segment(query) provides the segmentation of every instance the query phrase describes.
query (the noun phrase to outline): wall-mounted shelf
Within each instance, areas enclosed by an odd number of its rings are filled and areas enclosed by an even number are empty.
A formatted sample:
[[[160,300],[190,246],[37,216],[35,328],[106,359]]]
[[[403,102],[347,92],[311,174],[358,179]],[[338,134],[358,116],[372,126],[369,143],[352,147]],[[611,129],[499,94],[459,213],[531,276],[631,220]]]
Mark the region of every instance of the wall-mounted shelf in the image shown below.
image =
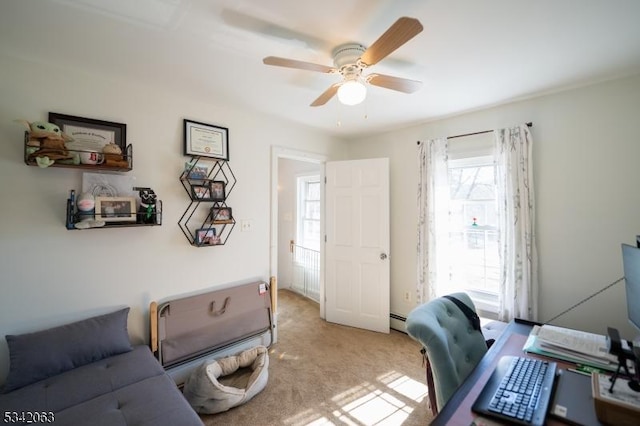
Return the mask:
[[[116,214],[103,217],[95,212],[88,213],[80,212],[75,208],[73,200],[67,198],[67,203],[66,226],[68,230],[101,229],[110,228],[140,227],[151,226],[158,226],[162,225],[162,200],[156,200],[156,205],[155,212],[152,214],[137,211],[130,219],[116,218]],[[82,222],[91,223],[91,221],[103,221],[105,225],[94,227],[82,227]]]
[[[191,160],[179,178],[182,185],[189,197],[190,202],[180,219],[178,223],[183,233],[191,245],[198,247],[211,247],[225,245],[236,223],[231,208],[227,206],[226,200],[236,184],[236,179],[227,161],[196,156],[192,156]],[[215,195],[218,187],[223,187],[222,195]]]
[[[72,159],[61,160],[57,160],[52,164],[46,167],[65,168],[69,168],[98,171],[111,171],[126,172],[132,170],[133,166],[132,144],[128,144],[120,155],[108,154],[99,154],[107,156],[102,164],[80,164]],[[24,161],[27,166],[38,166],[35,157],[31,156],[31,152],[37,148],[28,145],[30,139],[29,132],[25,132],[24,143]],[[66,149],[72,158],[82,153],[91,152],[89,151]]]

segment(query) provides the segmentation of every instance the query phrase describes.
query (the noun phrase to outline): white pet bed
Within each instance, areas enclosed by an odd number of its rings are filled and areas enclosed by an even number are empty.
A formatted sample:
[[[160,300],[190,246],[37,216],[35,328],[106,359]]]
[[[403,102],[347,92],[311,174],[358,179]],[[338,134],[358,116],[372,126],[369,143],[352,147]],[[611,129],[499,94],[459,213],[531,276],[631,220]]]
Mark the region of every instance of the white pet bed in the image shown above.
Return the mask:
[[[201,364],[190,376],[185,383],[183,394],[197,413],[207,414],[223,412],[248,401],[265,388],[268,380],[268,352],[265,346],[256,346],[237,355],[224,358],[211,362]]]

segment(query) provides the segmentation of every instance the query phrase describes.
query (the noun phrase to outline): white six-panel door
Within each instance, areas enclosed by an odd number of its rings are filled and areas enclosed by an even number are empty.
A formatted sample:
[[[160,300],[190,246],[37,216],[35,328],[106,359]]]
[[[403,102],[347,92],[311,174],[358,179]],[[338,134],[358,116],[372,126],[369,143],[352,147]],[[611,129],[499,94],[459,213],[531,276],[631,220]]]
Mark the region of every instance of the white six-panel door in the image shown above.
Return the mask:
[[[326,232],[325,293],[326,301],[325,312],[327,321],[380,332],[389,333],[390,320],[389,204],[389,161],[385,158],[378,159],[331,162],[326,162]]]

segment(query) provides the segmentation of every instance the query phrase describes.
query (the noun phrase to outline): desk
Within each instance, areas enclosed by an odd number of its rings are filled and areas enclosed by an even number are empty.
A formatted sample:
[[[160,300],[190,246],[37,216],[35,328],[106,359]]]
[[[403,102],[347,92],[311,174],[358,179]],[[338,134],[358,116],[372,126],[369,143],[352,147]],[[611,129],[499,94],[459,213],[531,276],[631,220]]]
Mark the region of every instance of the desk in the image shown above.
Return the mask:
[[[469,426],[476,416],[471,410],[472,405],[488,380],[501,357],[507,355],[521,356],[544,359],[551,359],[541,356],[525,353],[522,349],[532,328],[538,323],[521,320],[513,320],[487,352],[480,362],[452,396],[430,425],[450,425]],[[552,359],[557,363],[559,368],[568,368],[573,364],[559,360]],[[564,425],[560,422],[550,418],[546,421],[548,425]]]

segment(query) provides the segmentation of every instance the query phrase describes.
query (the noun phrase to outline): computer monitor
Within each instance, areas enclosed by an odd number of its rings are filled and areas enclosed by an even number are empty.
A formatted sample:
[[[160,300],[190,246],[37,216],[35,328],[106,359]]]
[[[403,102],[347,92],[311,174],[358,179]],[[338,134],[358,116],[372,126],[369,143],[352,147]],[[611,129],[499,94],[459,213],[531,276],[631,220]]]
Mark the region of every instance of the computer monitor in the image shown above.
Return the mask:
[[[628,319],[635,328],[640,332],[640,248],[625,244],[622,244],[623,264],[626,286],[626,295]]]

